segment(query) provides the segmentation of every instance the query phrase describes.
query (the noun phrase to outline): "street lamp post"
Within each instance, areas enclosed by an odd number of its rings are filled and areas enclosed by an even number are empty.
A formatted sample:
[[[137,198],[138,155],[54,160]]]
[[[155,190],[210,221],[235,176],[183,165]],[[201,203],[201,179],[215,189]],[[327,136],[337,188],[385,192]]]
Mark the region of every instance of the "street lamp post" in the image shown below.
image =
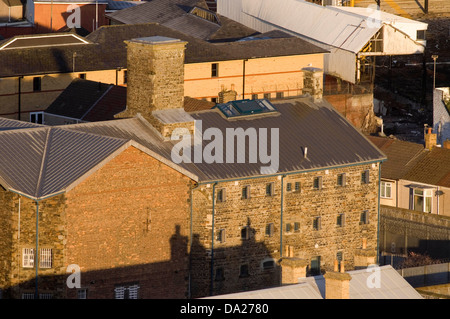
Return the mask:
[[[433,91],[435,88],[435,84],[436,68],[436,61],[438,57],[438,55],[433,55],[431,56],[434,61],[434,66],[433,81]]]

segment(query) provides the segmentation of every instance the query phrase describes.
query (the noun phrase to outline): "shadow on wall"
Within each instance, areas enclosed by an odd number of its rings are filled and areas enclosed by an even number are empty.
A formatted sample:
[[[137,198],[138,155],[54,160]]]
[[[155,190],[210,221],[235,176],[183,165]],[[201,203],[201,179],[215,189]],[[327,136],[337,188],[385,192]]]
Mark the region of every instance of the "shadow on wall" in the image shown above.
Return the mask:
[[[85,292],[88,299],[113,299],[118,298],[159,299],[179,299],[204,297],[212,294],[216,295],[225,293],[250,290],[279,285],[280,270],[275,261],[272,265],[267,264],[263,267],[262,260],[271,260],[268,252],[263,243],[258,243],[250,236],[248,240],[243,240],[242,245],[215,249],[211,252],[201,245],[197,233],[193,237],[191,254],[189,254],[189,237],[180,235],[180,225],[175,225],[175,231],[170,240],[171,257],[168,261],[127,266],[114,266],[113,268],[88,271],[81,269],[80,278],[80,289],[75,288],[68,288],[67,282],[76,283],[73,274],[68,273],[57,276],[42,276],[38,278],[38,293],[42,298],[71,299],[76,299]],[[35,288],[35,278],[3,290],[3,298],[13,299],[34,298]],[[149,251],[149,254],[159,255],[158,248],[154,246],[154,251]],[[191,277],[188,273],[191,268]],[[250,232],[255,231],[249,227]],[[123,259],[124,264],[128,261]],[[246,268],[239,265],[246,265]]]

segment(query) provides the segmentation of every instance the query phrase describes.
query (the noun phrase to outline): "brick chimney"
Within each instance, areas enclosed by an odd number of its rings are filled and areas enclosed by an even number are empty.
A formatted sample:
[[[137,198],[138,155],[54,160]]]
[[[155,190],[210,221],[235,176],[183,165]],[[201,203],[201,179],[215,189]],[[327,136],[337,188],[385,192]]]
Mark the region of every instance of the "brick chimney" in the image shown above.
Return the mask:
[[[299,283],[299,278],[306,277],[306,270],[309,263],[307,260],[295,257],[285,257],[280,260],[280,262],[282,273],[281,285],[291,284],[295,284]]]
[[[371,249],[367,248],[367,239],[363,237],[362,242],[362,248],[356,249],[354,255],[354,265],[355,269],[362,269],[366,268],[370,265],[376,264],[377,253],[375,249]]]
[[[433,133],[431,128],[428,128],[425,134],[425,148],[429,150],[430,150],[437,145],[437,134]]]
[[[139,114],[148,121],[165,137],[169,137],[174,128],[183,127],[194,130],[194,119],[184,111],[184,53],[187,42],[171,38],[159,36],[153,36],[124,41],[127,45],[127,107],[125,111],[117,115],[116,118],[134,117]]]
[[[350,295],[349,293],[350,287],[349,283],[352,278],[348,273],[345,273],[344,261],[341,261],[341,272],[337,272],[338,264],[336,259],[335,264],[335,271],[325,273],[324,277],[325,279],[325,299],[349,299]]]

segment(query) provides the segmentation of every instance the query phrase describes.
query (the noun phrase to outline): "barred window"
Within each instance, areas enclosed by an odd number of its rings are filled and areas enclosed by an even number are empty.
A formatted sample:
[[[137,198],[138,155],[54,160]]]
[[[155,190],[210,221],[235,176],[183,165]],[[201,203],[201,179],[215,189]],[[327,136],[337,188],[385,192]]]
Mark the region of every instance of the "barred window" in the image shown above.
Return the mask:
[[[217,202],[224,202],[226,199],[226,193],[224,188],[220,189],[219,189],[217,193]]]
[[[77,290],[77,298],[80,299],[87,299],[87,290],[86,288],[82,288]]]
[[[134,285],[124,286],[116,286],[114,290],[115,295],[115,299],[138,299],[139,285],[135,284]]]
[[[320,230],[321,226],[320,217],[315,217],[313,220],[313,229],[316,230]]]
[[[266,224],[266,230],[265,232],[266,236],[270,237],[273,236],[274,230],[274,224],[272,223],[268,223],[270,224]]]
[[[345,186],[346,184],[346,177],[345,173],[344,173],[337,175],[337,185],[340,186]]]
[[[361,183],[366,184],[370,182],[370,177],[369,170],[366,170],[362,172],[361,177]]]
[[[339,214],[337,215],[336,226],[340,227],[344,226],[344,214]]]
[[[272,196],[273,194],[273,183],[270,183],[266,184],[266,196]]]
[[[296,192],[300,191],[300,182],[295,182],[295,190]]]
[[[299,222],[295,222],[294,225],[294,230],[295,232],[299,232],[300,230],[300,223]]]
[[[218,231],[217,240],[218,242],[223,243],[225,242],[225,229],[221,229]]]
[[[24,248],[23,251],[23,256],[22,260],[23,262],[22,264],[24,268],[30,268],[34,267],[34,260],[35,258],[34,253],[34,249],[32,248]]]
[[[22,299],[34,299],[34,293],[22,293]]]
[[[290,192],[291,190],[292,192],[292,183],[287,183],[286,187],[286,191]]]
[[[53,294],[49,293],[41,293],[43,294],[39,294],[39,299],[53,299]]]
[[[40,268],[52,268],[52,249],[46,248],[44,249],[40,249],[40,257],[39,264]]]

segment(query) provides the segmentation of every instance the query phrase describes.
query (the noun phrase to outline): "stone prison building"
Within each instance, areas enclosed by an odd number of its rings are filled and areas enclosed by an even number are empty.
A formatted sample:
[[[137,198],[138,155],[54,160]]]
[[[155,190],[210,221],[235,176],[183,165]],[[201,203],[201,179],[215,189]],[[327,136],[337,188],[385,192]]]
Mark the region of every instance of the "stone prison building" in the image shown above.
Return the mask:
[[[127,41],[129,74],[126,110],[114,120],[61,126],[46,126],[0,118],[0,289],[4,298],[194,298],[276,286],[296,282],[296,278],[332,271],[336,263],[346,270],[366,267],[376,260],[379,207],[379,189],[380,167],[386,157],[327,102],[307,96],[270,102],[266,100],[242,100],[220,104],[209,110],[186,112],[183,108],[183,64],[186,41],[158,36]],[[244,132],[245,139],[233,135],[235,146],[227,149],[226,135],[230,132]],[[174,160],[174,150],[182,144],[182,160]],[[66,285],[69,278],[79,278],[79,286]],[[185,132],[177,139],[170,138],[177,132]],[[201,161],[195,159],[199,151],[204,155]],[[260,170],[272,164],[272,170]]]

